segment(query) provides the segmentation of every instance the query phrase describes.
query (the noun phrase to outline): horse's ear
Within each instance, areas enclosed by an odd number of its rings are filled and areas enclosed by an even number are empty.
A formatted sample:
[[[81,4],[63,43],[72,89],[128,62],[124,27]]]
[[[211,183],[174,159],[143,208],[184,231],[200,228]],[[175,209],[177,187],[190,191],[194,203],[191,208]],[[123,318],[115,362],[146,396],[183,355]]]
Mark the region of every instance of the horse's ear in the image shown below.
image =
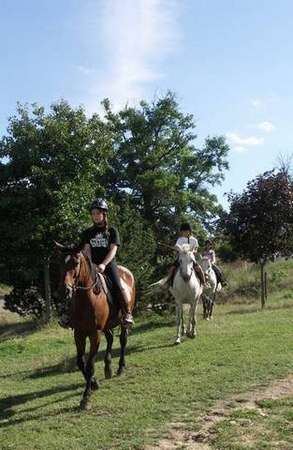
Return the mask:
[[[56,249],[60,250],[64,250],[65,248],[65,246],[61,244],[54,240],[53,243],[54,241],[54,245]]]

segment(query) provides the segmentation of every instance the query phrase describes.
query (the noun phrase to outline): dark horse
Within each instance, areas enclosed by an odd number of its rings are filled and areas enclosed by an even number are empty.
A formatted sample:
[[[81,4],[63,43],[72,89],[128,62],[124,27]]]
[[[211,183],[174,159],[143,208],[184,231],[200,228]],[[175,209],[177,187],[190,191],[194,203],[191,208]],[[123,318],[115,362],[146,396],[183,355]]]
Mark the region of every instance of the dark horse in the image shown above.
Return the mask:
[[[88,257],[81,252],[76,250],[64,247],[60,244],[56,244],[65,256],[64,267],[62,268],[61,279],[61,286],[64,295],[67,301],[71,301],[71,323],[74,330],[74,335],[77,352],[77,364],[83,375],[86,381],[86,387],[80,405],[84,409],[89,409],[92,390],[96,390],[99,386],[94,374],[94,365],[100,342],[102,332],[106,335],[107,345],[104,361],[105,365],[104,370],[106,378],[112,378],[111,359],[111,355],[113,340],[113,328],[121,324],[121,313],[119,305],[115,301],[109,302],[101,281],[101,276],[96,274]],[[132,311],[135,303],[135,283],[133,275],[129,270],[122,266],[118,266],[122,287],[127,293],[129,304]],[[127,328],[121,325],[120,344],[120,355],[119,366],[117,374],[120,375],[124,371],[125,365],[125,350],[127,342]],[[87,360],[85,359],[86,339],[89,338],[90,344],[90,348]]]

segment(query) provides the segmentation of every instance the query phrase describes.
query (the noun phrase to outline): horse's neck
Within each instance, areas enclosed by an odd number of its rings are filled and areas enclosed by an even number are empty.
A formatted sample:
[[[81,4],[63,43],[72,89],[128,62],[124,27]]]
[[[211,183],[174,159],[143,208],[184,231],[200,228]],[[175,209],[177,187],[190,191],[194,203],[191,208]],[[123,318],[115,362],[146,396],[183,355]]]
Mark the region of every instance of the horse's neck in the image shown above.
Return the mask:
[[[79,276],[79,284],[83,286],[84,287],[88,287],[92,285],[94,281],[92,277],[91,271],[89,265],[89,264],[85,257],[83,256],[81,259],[81,264]]]

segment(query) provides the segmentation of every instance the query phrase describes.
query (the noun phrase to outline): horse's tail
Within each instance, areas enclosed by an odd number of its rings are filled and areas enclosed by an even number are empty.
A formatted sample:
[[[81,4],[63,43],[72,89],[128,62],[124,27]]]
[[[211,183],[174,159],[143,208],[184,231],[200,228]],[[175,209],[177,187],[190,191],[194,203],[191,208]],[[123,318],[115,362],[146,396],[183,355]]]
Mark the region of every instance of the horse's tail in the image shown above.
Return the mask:
[[[145,295],[153,295],[168,289],[169,287],[168,279],[169,277],[167,276],[148,286],[145,292]]]

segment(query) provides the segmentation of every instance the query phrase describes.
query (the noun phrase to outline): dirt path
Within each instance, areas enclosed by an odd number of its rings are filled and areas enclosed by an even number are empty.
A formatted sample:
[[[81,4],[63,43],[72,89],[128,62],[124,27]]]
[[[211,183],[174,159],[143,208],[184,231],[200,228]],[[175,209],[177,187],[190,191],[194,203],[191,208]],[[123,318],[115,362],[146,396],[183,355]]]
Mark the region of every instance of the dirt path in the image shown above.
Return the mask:
[[[264,389],[252,392],[249,392],[234,396],[228,399],[219,401],[216,404],[206,415],[199,417],[198,424],[200,424],[200,432],[194,432],[187,430],[186,423],[171,423],[169,426],[167,437],[160,440],[157,445],[145,447],[145,450],[212,450],[212,448],[209,444],[215,431],[215,426],[220,422],[228,418],[232,414],[235,409],[240,408],[247,410],[252,410],[256,412],[261,416],[267,416],[259,404],[260,401],[265,399],[276,400],[293,396],[293,374],[286,378],[273,383]]]

